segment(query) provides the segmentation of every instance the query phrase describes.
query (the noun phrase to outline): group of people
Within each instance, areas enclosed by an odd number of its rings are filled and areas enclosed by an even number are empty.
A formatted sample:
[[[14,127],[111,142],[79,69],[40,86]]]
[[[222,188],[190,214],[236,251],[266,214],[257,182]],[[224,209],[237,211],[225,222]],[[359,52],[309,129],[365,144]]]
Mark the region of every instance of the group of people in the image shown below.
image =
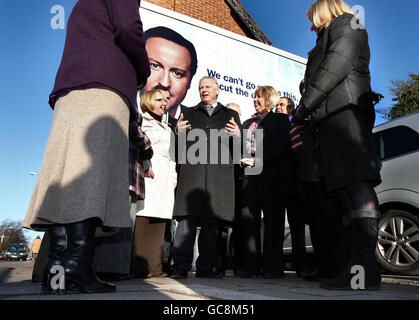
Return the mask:
[[[119,1],[79,0],[70,17],[63,56],[49,101],[54,114],[42,165],[23,225],[28,228],[45,231],[48,236],[48,254],[42,268],[42,290],[47,293],[56,292],[62,288],[52,285],[54,266],[62,266],[65,272],[65,287],[87,292],[112,292],[117,289],[109,280],[122,276],[155,277],[166,276],[168,271],[174,279],[187,278],[194,256],[194,245],[199,227],[196,277],[221,278],[224,270],[217,261],[223,258],[222,234],[230,226],[234,233],[235,270],[243,277],[281,278],[284,274],[283,242],[286,211],[291,230],[294,264],[298,274],[305,275],[305,224],[309,225],[318,264],[312,277],[321,279],[321,286],[328,289],[351,289],[352,266],[362,266],[365,271],[365,289],[379,289],[381,280],[374,256],[380,215],[374,187],[380,183],[379,164],[375,155],[372,134],[374,109],[371,97],[368,36],[364,28],[354,28],[354,14],[342,0],[318,0],[309,8],[307,15],[317,36],[316,46],[310,52],[304,79],[300,84],[301,98],[296,109],[291,99],[282,98],[272,86],[259,86],[254,93],[255,114],[241,124],[239,107],[233,103],[225,106],[218,102],[219,86],[215,78],[204,76],[199,82],[200,103],[188,108],[181,104],[197,68],[196,52],[192,44],[181,36],[163,27],[152,28],[143,35],[138,2],[134,0]],[[184,66],[174,66],[179,54],[183,55]],[[140,111],[137,107],[138,92],[140,96]]]

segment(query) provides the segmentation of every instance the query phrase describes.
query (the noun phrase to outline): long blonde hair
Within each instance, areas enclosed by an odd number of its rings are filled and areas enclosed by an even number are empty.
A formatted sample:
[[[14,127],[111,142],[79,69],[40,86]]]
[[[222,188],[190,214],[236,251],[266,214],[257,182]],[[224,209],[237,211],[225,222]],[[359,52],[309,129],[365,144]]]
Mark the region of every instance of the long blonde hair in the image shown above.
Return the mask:
[[[319,29],[325,28],[329,26],[332,21],[336,18],[346,13],[355,14],[346,3],[342,0],[318,0],[310,6],[307,12],[307,16],[310,21]]]

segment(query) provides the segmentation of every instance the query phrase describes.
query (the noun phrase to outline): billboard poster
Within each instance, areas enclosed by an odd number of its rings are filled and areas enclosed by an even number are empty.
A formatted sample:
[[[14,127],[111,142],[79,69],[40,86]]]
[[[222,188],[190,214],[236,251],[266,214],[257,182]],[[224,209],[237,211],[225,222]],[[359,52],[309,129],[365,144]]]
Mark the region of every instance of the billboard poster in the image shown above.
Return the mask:
[[[290,97],[297,105],[300,98],[299,85],[304,76],[306,60],[302,58],[217,27],[143,1],[140,13],[145,34],[151,33],[152,37],[147,39],[146,46],[151,64],[152,73],[147,84],[150,88],[159,83],[171,87],[172,97],[170,103],[181,104],[188,107],[196,106],[200,101],[198,87],[200,79],[205,76],[212,76],[216,78],[219,84],[220,90],[218,101],[225,105],[229,103],[237,103],[241,109],[241,121],[247,120],[255,112],[253,104],[253,94],[258,85],[270,85],[278,91],[281,97]],[[166,41],[159,41],[158,29],[169,29],[180,35],[194,46],[196,53],[197,63],[196,74],[192,77],[188,73],[191,63],[191,48],[183,48],[179,45],[168,47]],[[177,48],[179,52],[174,52]]]

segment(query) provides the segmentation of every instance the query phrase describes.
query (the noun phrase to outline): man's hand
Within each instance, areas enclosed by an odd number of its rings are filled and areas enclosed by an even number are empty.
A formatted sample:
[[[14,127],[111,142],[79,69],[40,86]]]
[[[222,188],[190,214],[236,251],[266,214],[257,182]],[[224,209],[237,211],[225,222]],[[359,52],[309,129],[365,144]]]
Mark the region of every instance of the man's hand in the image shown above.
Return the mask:
[[[147,169],[146,169],[144,173],[144,177],[154,179],[154,173],[151,167]]]
[[[231,135],[233,135],[237,137],[240,137],[240,129],[236,122],[235,121],[233,117],[232,117],[227,124],[226,123],[225,130]]]
[[[186,131],[191,130],[191,125],[190,125],[188,120],[184,120],[184,118],[183,113],[181,113],[176,125],[176,133],[178,134]]]

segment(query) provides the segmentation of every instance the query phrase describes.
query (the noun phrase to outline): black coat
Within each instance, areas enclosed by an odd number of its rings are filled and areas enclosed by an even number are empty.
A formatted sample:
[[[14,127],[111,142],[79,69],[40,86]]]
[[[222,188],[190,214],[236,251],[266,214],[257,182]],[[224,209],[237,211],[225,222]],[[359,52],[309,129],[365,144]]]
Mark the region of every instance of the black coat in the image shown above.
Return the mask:
[[[260,176],[264,179],[279,179],[283,180],[287,174],[291,151],[290,146],[290,138],[289,134],[290,130],[290,124],[288,116],[284,114],[269,112],[259,124],[257,128],[259,129],[263,129],[263,168]],[[243,131],[247,130],[253,121],[253,119],[248,119],[243,124]],[[246,148],[244,145],[244,157],[249,157],[246,153]]]
[[[316,45],[310,54],[305,75],[306,89],[300,101],[310,112],[312,118],[311,123],[317,148],[315,154],[318,159],[320,174],[324,178],[329,191],[338,189],[363,180],[370,180],[377,184],[381,181],[374,146],[372,132],[375,116],[373,104],[371,99],[370,74],[369,69],[370,53],[367,31],[361,28],[353,28],[354,15],[344,14],[333,21],[329,26],[319,32]]]
[[[202,129],[206,132],[206,137],[207,154],[202,154],[193,152],[194,154],[201,155],[207,160],[205,164],[200,163],[196,164],[190,163],[191,158],[185,157],[185,153],[179,150],[179,157],[180,169],[174,209],[174,217],[179,218],[192,215],[201,217],[212,218],[216,218],[223,221],[234,222],[235,187],[232,147],[232,137],[223,143],[221,139],[217,139],[215,143],[218,149],[219,156],[222,156],[221,148],[227,148],[228,152],[228,158],[227,165],[220,161],[216,164],[209,164],[210,150],[211,138],[210,133],[210,129],[224,129],[229,120],[233,117],[236,123],[241,125],[238,113],[225,107],[219,103],[210,117],[207,112],[204,105],[201,103],[196,106],[183,111],[184,119],[190,122],[192,129]],[[188,141],[186,145],[186,155],[196,147],[197,138],[193,141]],[[183,145],[180,139],[183,139],[179,134],[179,146]],[[240,145],[241,138],[237,143]]]

